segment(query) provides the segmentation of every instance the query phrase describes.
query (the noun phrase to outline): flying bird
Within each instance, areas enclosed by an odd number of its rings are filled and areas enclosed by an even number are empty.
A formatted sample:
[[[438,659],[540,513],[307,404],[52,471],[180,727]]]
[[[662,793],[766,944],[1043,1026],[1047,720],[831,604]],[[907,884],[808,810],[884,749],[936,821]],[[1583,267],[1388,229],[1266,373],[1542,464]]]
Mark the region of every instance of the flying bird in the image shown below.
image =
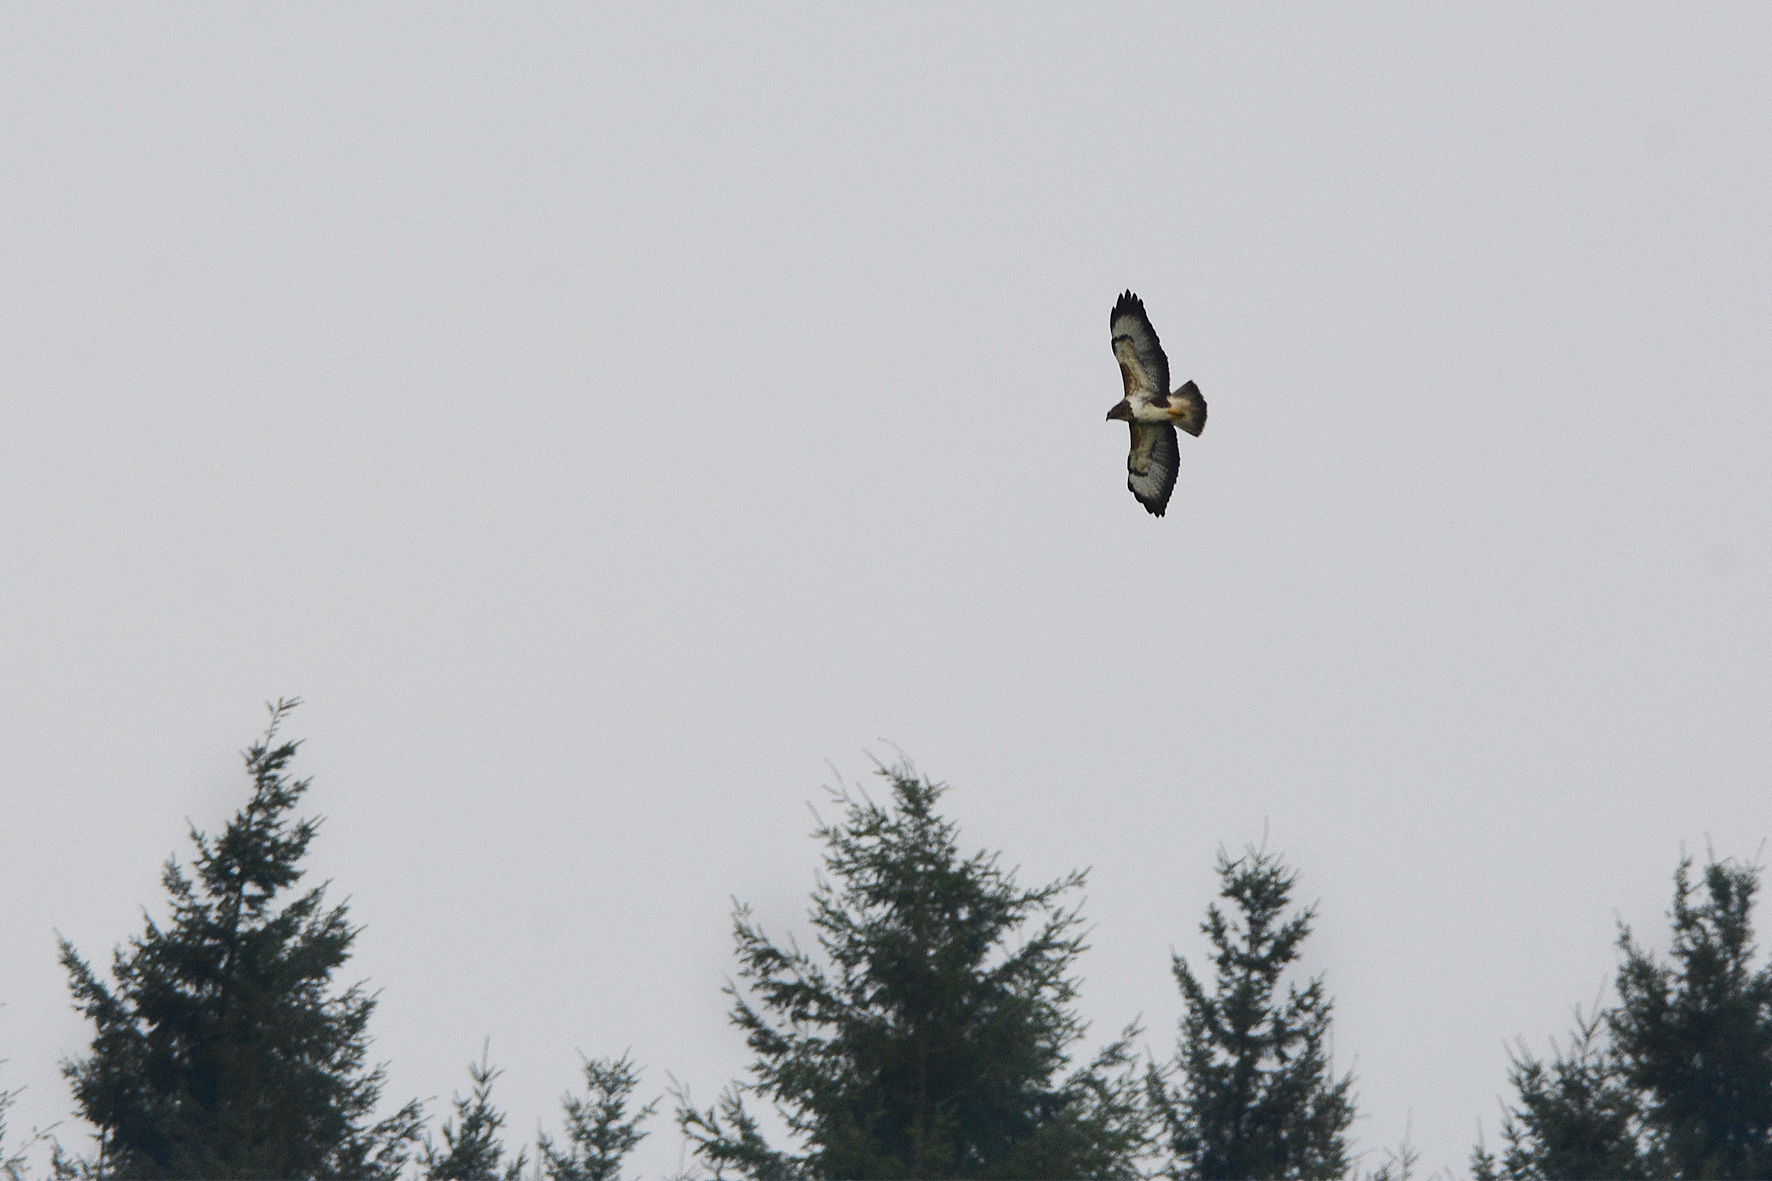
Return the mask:
[[[1201,434],[1208,414],[1205,400],[1193,380],[1170,392],[1167,358],[1145,312],[1143,301],[1129,290],[1121,294],[1110,315],[1112,349],[1120,367],[1124,386],[1124,398],[1107,412],[1107,420],[1126,420],[1130,428],[1130,450],[1127,464],[1129,489],[1149,513],[1163,517],[1177,478],[1180,458],[1175,426],[1197,437]]]

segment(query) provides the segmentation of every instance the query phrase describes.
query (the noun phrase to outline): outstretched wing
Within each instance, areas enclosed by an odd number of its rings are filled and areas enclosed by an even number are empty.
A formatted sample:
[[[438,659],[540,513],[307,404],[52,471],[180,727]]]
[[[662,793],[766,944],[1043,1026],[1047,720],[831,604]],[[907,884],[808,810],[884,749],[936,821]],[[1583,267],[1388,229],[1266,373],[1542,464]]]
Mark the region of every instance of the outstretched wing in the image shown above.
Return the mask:
[[[1166,403],[1169,392],[1168,366],[1166,356],[1146,314],[1142,300],[1128,290],[1119,297],[1110,316],[1112,347],[1121,369],[1127,399],[1141,398],[1159,404]]]
[[[1166,423],[1153,424],[1134,421],[1130,423],[1131,445],[1128,460],[1128,487],[1143,506],[1155,516],[1163,516],[1176,483],[1179,467],[1179,450],[1174,427]]]

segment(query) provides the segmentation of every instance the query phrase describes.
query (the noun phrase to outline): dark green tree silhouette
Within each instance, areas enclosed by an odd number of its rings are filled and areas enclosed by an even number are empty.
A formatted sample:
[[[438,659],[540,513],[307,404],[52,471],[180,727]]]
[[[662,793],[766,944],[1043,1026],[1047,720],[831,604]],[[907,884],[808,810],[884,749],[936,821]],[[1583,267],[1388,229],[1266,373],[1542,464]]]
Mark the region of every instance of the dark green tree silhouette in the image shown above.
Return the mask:
[[[1663,962],[1622,929],[1616,1005],[1578,1024],[1569,1052],[1556,1054],[1549,1065],[1517,1052],[1510,1075],[1518,1097],[1503,1118],[1504,1153],[1499,1161],[1479,1146],[1472,1167],[1481,1176],[1515,1179],[1620,1177],[1693,1178],[1760,1178],[1772,1176],[1772,965],[1756,966],[1751,911],[1758,884],[1758,868],[1710,858],[1701,875],[1703,895],[1693,881],[1691,858],[1683,858],[1675,872],[1670,958]]]
[[[1251,850],[1237,860],[1220,853],[1221,894],[1232,913],[1211,904],[1202,928],[1213,946],[1214,983],[1210,990],[1179,955],[1172,967],[1185,1003],[1177,1054],[1167,1070],[1151,1069],[1146,1083],[1162,1134],[1166,1175],[1178,1178],[1342,1178],[1350,1168],[1345,1134],[1354,1116],[1350,1076],[1334,1077],[1328,1048],[1333,1006],[1320,978],[1282,985],[1313,925],[1314,907],[1286,916],[1296,876],[1266,851]]]
[[[543,1174],[550,1181],[614,1181],[621,1176],[621,1163],[646,1134],[639,1127],[656,1110],[656,1099],[630,1114],[629,1107],[640,1077],[634,1063],[626,1055],[618,1059],[591,1059],[584,1062],[585,1095],[564,1095],[562,1102],[566,1118],[565,1141],[557,1147],[544,1133],[539,1146]]]
[[[1584,1017],[1577,1011],[1575,1031],[1566,1050],[1555,1050],[1549,1063],[1534,1058],[1522,1048],[1513,1054],[1509,1076],[1519,1101],[1503,1125],[1504,1151],[1499,1160],[1480,1146],[1473,1157],[1473,1174],[1481,1181],[1499,1178],[1647,1178],[1634,1133],[1640,1117],[1639,1097],[1625,1085],[1619,1066],[1606,1038],[1602,1016]]]
[[[1619,945],[1624,960],[1617,979],[1619,1006],[1608,1018],[1626,1084],[1642,1096],[1648,1155],[1660,1174],[1673,1177],[1772,1177],[1772,968],[1752,965],[1756,953],[1750,912],[1759,881],[1756,867],[1711,861],[1703,872],[1704,899],[1695,899],[1688,858],[1676,870],[1672,920],[1671,962],[1660,962],[1623,930]]]
[[[426,1140],[423,1152],[423,1174],[427,1181],[520,1181],[527,1156],[522,1150],[508,1165],[504,1160],[504,1148],[499,1136],[507,1117],[491,1103],[492,1086],[501,1072],[489,1066],[489,1044],[484,1046],[480,1062],[469,1064],[471,1090],[467,1096],[458,1096],[453,1100],[454,1120],[445,1122],[440,1131],[442,1144]]]
[[[98,1154],[90,1159],[59,1158],[60,1171],[120,1178],[205,1178],[394,1177],[409,1151],[421,1117],[415,1102],[379,1122],[373,1120],[384,1072],[364,1067],[374,998],[359,984],[336,993],[330,977],[346,961],[355,935],[343,905],[326,908],[323,887],[283,901],[303,873],[298,864],[316,831],[318,821],[290,816],[310,782],[286,777],[297,743],[273,745],[277,730],[297,701],[278,701],[264,737],[243,755],[254,790],[217,839],[190,829],[196,850],[194,879],[169,860],[162,876],[172,904],[170,926],[147,919],[144,932],[114,954],[111,985],[100,980],[65,939],[60,948],[77,1008],[97,1026],[89,1056],[64,1064],[80,1114],[98,1129]]]
[[[678,1122],[716,1176],[876,1178],[1133,1177],[1143,1144],[1142,1105],[1129,1050],[1131,1030],[1089,1062],[1073,1069],[1069,1054],[1085,1030],[1070,1008],[1078,988],[1070,971],[1084,946],[1079,914],[1063,900],[1084,883],[1080,872],[1031,890],[1019,887],[991,853],[959,854],[956,826],[935,812],[942,791],[904,764],[880,771],[890,785],[890,804],[838,793],[844,819],[817,827],[826,871],[813,892],[810,918],[822,956],[771,942],[741,905],[734,919],[743,988],[729,985],[734,1017],[755,1056],[750,1080],[727,1090],[713,1109],[696,1109],[679,1090]],[[792,1149],[773,1146],[746,1105],[747,1096],[770,1101],[798,1143]]]

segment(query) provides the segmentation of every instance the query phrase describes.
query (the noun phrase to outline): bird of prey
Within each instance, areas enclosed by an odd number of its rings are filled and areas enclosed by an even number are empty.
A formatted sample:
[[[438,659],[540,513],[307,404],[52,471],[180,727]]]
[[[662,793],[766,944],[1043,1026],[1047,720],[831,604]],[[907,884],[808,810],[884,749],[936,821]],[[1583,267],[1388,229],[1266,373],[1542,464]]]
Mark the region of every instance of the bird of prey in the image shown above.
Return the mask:
[[[1192,379],[1171,393],[1167,358],[1145,312],[1143,301],[1129,290],[1120,296],[1110,315],[1111,344],[1123,378],[1124,398],[1107,412],[1107,420],[1126,420],[1130,428],[1130,450],[1127,463],[1129,489],[1149,513],[1163,517],[1177,478],[1180,459],[1175,426],[1197,437],[1201,434],[1207,417],[1207,404]]]

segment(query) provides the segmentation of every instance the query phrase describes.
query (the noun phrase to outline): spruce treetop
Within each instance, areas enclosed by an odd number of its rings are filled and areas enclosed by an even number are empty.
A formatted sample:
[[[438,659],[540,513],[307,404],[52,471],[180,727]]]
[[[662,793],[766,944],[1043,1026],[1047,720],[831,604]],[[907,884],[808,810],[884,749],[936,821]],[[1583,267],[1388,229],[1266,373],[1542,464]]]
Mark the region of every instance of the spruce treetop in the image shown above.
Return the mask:
[[[1616,1003],[1578,1021],[1575,1036],[1546,1063],[1519,1049],[1509,1071],[1518,1101],[1505,1109],[1501,1159],[1479,1146],[1472,1158],[1478,1176],[1524,1181],[1561,1177],[1761,1178],[1772,1175],[1772,964],[1758,963],[1751,914],[1759,883],[1759,867],[1710,858],[1695,882],[1691,857],[1682,857],[1675,872],[1669,955],[1655,956],[1628,928],[1620,928]]]
[[[62,1171],[121,1177],[391,1177],[397,1174],[419,1123],[418,1105],[409,1104],[387,1119],[372,1123],[383,1072],[365,1067],[368,1021],[376,1003],[360,984],[335,992],[330,977],[346,960],[356,934],[343,905],[327,908],[322,886],[285,900],[285,893],[303,877],[299,862],[317,830],[317,822],[290,815],[310,784],[286,774],[299,744],[277,741],[277,731],[298,701],[275,702],[264,737],[244,753],[253,794],[215,839],[191,827],[196,852],[194,877],[170,859],[163,873],[172,915],[165,927],[146,917],[143,932],[113,955],[112,983],[103,982],[65,939],[60,948],[76,1006],[97,1027],[89,1055],[64,1064],[80,1114],[99,1130],[98,1152],[92,1159],[62,1158]]]
[[[1339,1178],[1349,1170],[1346,1132],[1354,1116],[1351,1076],[1334,1076],[1328,1050],[1333,1006],[1320,977],[1282,986],[1313,926],[1314,907],[1287,914],[1296,875],[1264,850],[1251,850],[1237,860],[1220,853],[1218,869],[1225,908],[1211,904],[1201,928],[1212,946],[1213,979],[1209,988],[1179,955],[1172,966],[1185,1005],[1176,1057],[1166,1069],[1151,1068],[1146,1086],[1163,1132],[1167,1175],[1178,1178]]]
[[[935,810],[944,790],[903,764],[880,770],[891,788],[888,802],[838,793],[843,817],[814,829],[826,849],[810,912],[818,952],[772,942],[743,905],[733,920],[743,987],[732,985],[733,1015],[755,1057],[750,1081],[728,1091],[711,1111],[680,1103],[678,1121],[715,1172],[756,1176],[936,1177],[1131,1176],[1141,1139],[1125,1037],[1091,1062],[1065,1074],[1084,1025],[1069,1007],[1077,992],[1072,966],[1084,947],[1079,913],[1064,900],[1083,883],[1079,872],[1035,888],[1020,887],[992,853],[961,854],[957,826]],[[772,1147],[744,1103],[746,1095],[770,1100],[799,1143],[793,1150]]]

